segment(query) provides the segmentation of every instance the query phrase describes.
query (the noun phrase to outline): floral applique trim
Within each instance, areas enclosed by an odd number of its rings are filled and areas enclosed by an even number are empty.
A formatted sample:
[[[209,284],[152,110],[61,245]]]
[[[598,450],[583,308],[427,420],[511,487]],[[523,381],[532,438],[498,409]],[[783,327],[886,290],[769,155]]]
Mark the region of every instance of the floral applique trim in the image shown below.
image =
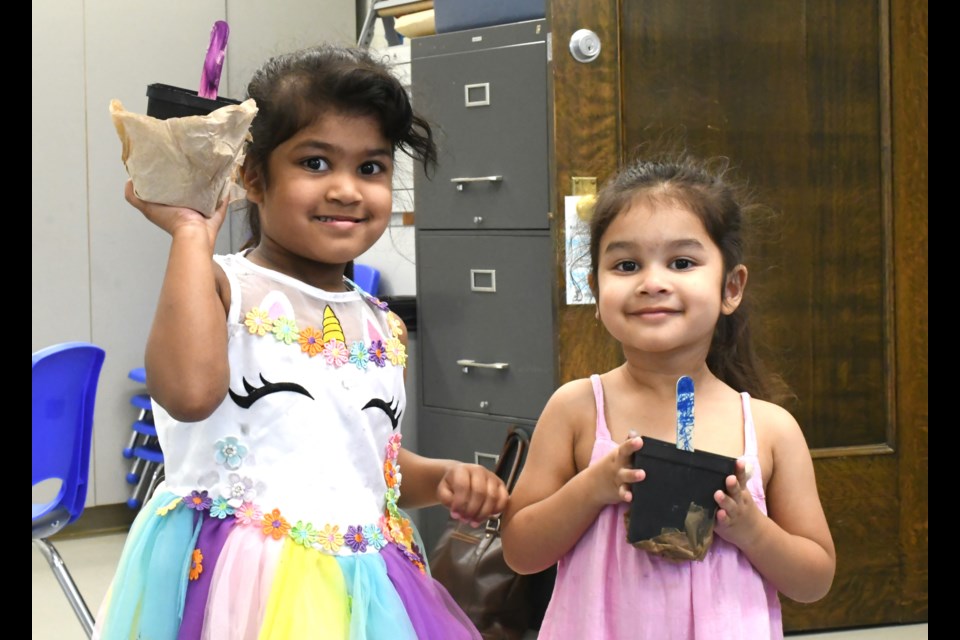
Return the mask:
[[[209,509],[212,504],[212,500],[208,495],[208,491],[206,490],[199,491],[194,490],[188,495],[183,497],[182,499],[187,508],[199,511],[203,511]]]
[[[338,524],[326,524],[321,527],[299,520],[293,525],[276,509],[266,512],[252,500],[256,494],[255,483],[250,479],[233,473],[229,477],[228,489],[222,496],[210,497],[208,490],[195,490],[157,509],[157,514],[163,516],[181,505],[200,512],[208,510],[210,518],[226,519],[233,516],[241,525],[258,527],[264,536],[278,541],[288,537],[296,544],[337,555],[343,548],[359,555],[371,550],[379,551],[389,543],[396,544],[406,558],[422,572],[426,573],[422,552],[414,540],[412,525],[408,519],[403,517],[398,507],[402,477],[398,460],[402,435],[394,432],[389,438],[386,447],[383,468],[386,486],[384,512],[376,523],[348,525],[343,532]],[[197,548],[193,555],[190,573],[192,581],[202,573],[202,555]],[[231,444],[240,446],[236,438],[228,437],[217,444],[232,440]]]
[[[226,498],[221,496],[213,499],[210,508],[210,517],[221,519],[234,515],[235,511],[235,507],[231,506]]]
[[[400,472],[400,466],[397,461],[401,445],[402,433],[394,433],[390,437],[386,446],[384,469],[384,477],[388,488],[385,495],[385,512],[381,518],[380,525],[385,537],[394,542],[400,547],[404,554],[421,572],[425,574],[425,564],[419,549],[414,541],[412,523],[401,515],[398,506],[402,476]]]
[[[296,524],[290,530],[290,537],[297,543],[307,547],[312,547],[319,539],[319,532],[315,530],[312,524],[303,522],[298,520]]]
[[[263,489],[263,483],[255,483],[250,477],[242,477],[236,473],[229,474],[227,482],[220,493],[230,506],[236,509],[245,503],[252,503],[256,498],[259,491]]]
[[[289,345],[295,342],[299,343],[300,335],[299,331],[295,323],[289,318],[281,316],[273,323],[273,335],[279,341]]]
[[[229,436],[216,442],[214,446],[215,450],[214,458],[217,464],[220,464],[231,470],[236,470],[241,466],[243,459],[248,454],[248,449],[245,445],[241,444],[237,438],[233,436]]]
[[[244,525],[253,525],[260,524],[263,519],[263,514],[260,508],[255,504],[248,502],[244,502],[240,507],[235,510],[235,517]]]
[[[189,573],[189,580],[194,581],[198,579],[203,571],[203,556],[201,551],[199,548],[195,548],[192,553],[191,558],[191,563]]]
[[[393,336],[398,337],[403,334],[403,323],[399,316],[393,312],[389,312],[387,316],[388,325]]]
[[[282,517],[279,509],[273,509],[269,514],[265,514],[261,523],[261,528],[264,534],[276,540],[280,540],[291,530],[291,526],[287,520]]]
[[[244,324],[248,329],[251,334],[255,334],[262,336],[273,332],[273,323],[267,311],[256,307],[245,313],[245,319]]]
[[[346,282],[373,304],[387,313],[387,322],[391,335],[386,341],[369,321],[369,344],[357,340],[347,345],[341,322],[329,304],[324,309],[322,327],[298,326],[294,319],[284,314],[284,307],[275,303],[268,308],[256,305],[244,315],[244,325],[250,334],[264,337],[271,336],[278,341],[298,348],[309,357],[322,356],[327,365],[337,368],[351,364],[362,370],[366,370],[370,362],[381,368],[388,362],[395,366],[405,367],[407,359],[406,348],[399,339],[403,332],[402,320],[381,301],[367,293],[345,278]],[[270,301],[268,295],[263,304]]]

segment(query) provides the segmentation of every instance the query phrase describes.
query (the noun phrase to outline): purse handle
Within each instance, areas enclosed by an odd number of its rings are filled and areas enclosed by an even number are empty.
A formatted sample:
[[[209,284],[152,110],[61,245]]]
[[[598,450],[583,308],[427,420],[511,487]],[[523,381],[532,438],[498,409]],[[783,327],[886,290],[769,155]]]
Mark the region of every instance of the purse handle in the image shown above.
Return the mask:
[[[518,426],[512,426],[508,433],[494,470],[495,474],[503,480],[506,486],[508,493],[512,493],[524,463],[529,445],[529,436],[525,430]]]
[[[493,472],[505,483],[508,493],[512,493],[524,463],[529,446],[529,435],[526,430],[521,427],[515,425],[510,428]],[[498,535],[500,527],[500,515],[488,519],[485,529],[487,535]]]

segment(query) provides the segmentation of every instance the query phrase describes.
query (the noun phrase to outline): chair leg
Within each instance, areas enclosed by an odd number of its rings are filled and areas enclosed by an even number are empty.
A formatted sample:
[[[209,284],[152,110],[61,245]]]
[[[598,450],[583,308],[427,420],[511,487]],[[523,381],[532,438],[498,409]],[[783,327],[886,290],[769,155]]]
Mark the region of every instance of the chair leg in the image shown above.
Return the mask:
[[[153,473],[149,484],[143,498],[143,503],[148,502],[153,495],[160,481],[164,479],[165,475],[164,468],[164,463],[158,463],[157,467]]]
[[[45,539],[33,539],[33,543],[38,549],[47,561],[84,630],[88,638],[92,638],[94,627],[94,619],[66,566],[53,544]]]
[[[145,495],[152,474],[156,468],[156,463],[146,460],[143,466],[137,483],[131,493],[131,497],[127,501],[128,506],[132,508],[139,509],[146,501]]]

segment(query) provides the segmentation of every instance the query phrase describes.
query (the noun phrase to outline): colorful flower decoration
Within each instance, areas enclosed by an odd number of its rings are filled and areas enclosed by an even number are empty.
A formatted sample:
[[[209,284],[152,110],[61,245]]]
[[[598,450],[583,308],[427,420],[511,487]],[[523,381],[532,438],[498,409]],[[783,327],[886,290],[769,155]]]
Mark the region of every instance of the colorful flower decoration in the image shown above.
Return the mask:
[[[344,543],[344,537],[339,531],[339,526],[326,524],[320,534],[319,543],[322,548],[335,554]]]
[[[263,514],[258,506],[250,502],[243,502],[235,511],[236,518],[244,525],[257,524],[261,524],[263,518]]]
[[[323,354],[325,359],[328,364],[337,368],[348,362],[349,357],[349,353],[344,342],[338,339],[331,339],[324,343],[323,350]]]
[[[270,513],[265,515],[262,521],[262,530],[264,534],[269,536],[276,540],[282,539],[289,531],[291,527],[288,521],[281,516],[279,509],[275,509]]]
[[[387,542],[381,529],[376,525],[370,524],[363,527],[363,534],[368,546],[372,547],[377,550],[383,549]]]
[[[233,515],[235,511],[234,507],[230,505],[226,498],[222,497],[213,498],[210,510],[210,516],[215,518],[224,519],[228,516]]]
[[[323,350],[322,332],[318,331],[311,327],[307,327],[301,330],[300,329],[298,341],[302,352],[307,353],[311,358],[317,355]]]
[[[222,490],[222,494],[227,500],[231,507],[236,508],[240,507],[244,502],[251,502],[257,497],[257,491],[251,478],[247,477],[242,477],[238,474],[232,472],[228,477],[228,481]]]
[[[392,337],[384,342],[382,333],[375,323],[367,319],[367,333],[369,342],[353,341],[348,347],[341,322],[331,306],[325,305],[321,328],[307,327],[299,328],[288,307],[276,301],[270,303],[272,292],[266,296],[260,306],[256,306],[244,314],[244,323],[250,334],[262,336],[271,335],[278,341],[290,345],[296,345],[311,358],[321,354],[329,366],[339,367],[349,362],[366,371],[368,363],[372,362],[378,367],[384,367],[388,361],[395,366],[406,366],[407,356],[405,346],[396,339],[404,333],[403,322],[385,303],[363,291],[345,277],[346,282],[373,304],[386,313],[386,322]]]
[[[232,470],[236,470],[241,466],[243,458],[247,455],[248,451],[247,447],[241,444],[236,437],[230,436],[218,441],[215,445],[215,459],[218,464],[221,464]]]
[[[352,526],[352,525],[348,527],[346,535],[344,537],[344,542],[354,553],[362,553],[366,551],[367,544],[367,540],[363,532],[363,525]]]
[[[406,348],[398,338],[391,338],[387,340],[386,345],[387,356],[391,363],[398,366],[405,366],[407,357],[406,352]]]
[[[396,469],[392,461],[393,460],[385,460],[383,467],[385,480],[388,488],[392,488],[397,485]]]
[[[398,456],[401,447],[402,433],[398,432],[394,432],[388,439],[386,457],[390,460],[395,460]]]
[[[402,545],[401,544],[400,549],[404,556],[422,571],[424,571],[424,564],[419,549],[415,543],[411,542],[409,547]]]
[[[387,355],[386,350],[381,340],[373,340],[368,350],[369,358],[376,365],[381,368],[385,366],[387,359]]]
[[[393,537],[391,531],[388,514],[384,513],[385,514],[381,515],[378,521],[378,527],[387,542],[395,542]]]
[[[289,345],[299,341],[299,332],[294,321],[284,316],[282,316],[273,321],[273,326],[272,331],[274,336],[277,340]]]
[[[388,325],[394,338],[403,334],[403,323],[399,316],[392,312],[388,312],[387,317]]]
[[[273,331],[273,323],[269,316],[268,311],[255,307],[245,314],[245,325],[248,329],[249,333],[263,336]]]
[[[295,526],[290,529],[290,535],[296,543],[306,547],[311,547],[318,542],[319,534],[310,523],[304,523],[298,520]]]
[[[196,491],[198,490],[193,490],[190,495],[183,497],[183,502],[187,508],[199,511],[202,511],[210,508],[212,501],[208,494],[208,490]]]
[[[370,359],[366,346],[362,341],[355,341],[350,345],[349,352],[349,361],[361,370],[365,370]]]
[[[198,579],[203,570],[202,560],[203,562],[203,556],[199,548],[195,548],[192,553],[191,558],[191,563],[189,571],[189,580],[193,581]]]

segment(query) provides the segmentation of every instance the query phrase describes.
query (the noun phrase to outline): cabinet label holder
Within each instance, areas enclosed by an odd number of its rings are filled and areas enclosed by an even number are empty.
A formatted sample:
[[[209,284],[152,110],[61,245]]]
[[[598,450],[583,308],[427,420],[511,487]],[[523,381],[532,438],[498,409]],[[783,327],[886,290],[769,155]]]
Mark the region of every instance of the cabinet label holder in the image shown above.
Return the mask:
[[[468,108],[490,105],[490,84],[487,82],[474,84],[464,85],[464,92],[465,106]],[[480,95],[475,99],[471,99],[471,91]]]

